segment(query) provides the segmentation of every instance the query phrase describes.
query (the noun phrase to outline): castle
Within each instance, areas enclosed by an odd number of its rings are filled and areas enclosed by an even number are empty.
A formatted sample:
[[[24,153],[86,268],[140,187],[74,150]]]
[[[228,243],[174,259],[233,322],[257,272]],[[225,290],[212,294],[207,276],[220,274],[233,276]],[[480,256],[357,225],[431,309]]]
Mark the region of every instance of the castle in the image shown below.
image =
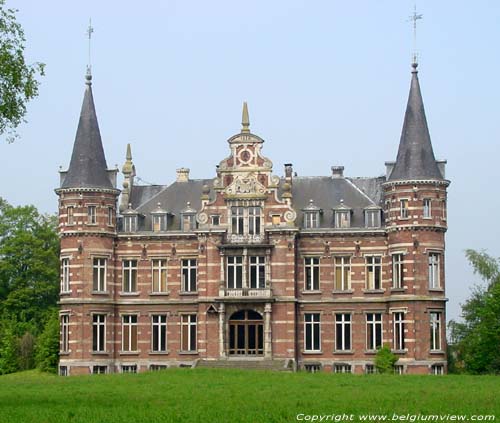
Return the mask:
[[[425,114],[416,67],[413,63],[408,102],[396,162],[387,162],[385,177],[346,177],[342,166],[332,166],[330,175],[318,177],[295,176],[292,164],[286,164],[282,176],[273,175],[272,162],[262,154],[264,140],[251,132],[247,104],[243,106],[242,129],[228,140],[230,154],[216,167],[214,176],[201,180],[190,179],[188,169],[178,169],[176,181],[168,185],[138,185],[129,144],[123,169],[123,188],[117,189],[117,169],[107,167],[92,95],[91,74],[87,73],[85,93],[69,168],[60,172],[59,203],[59,227],[61,240],[60,347],[60,375],[157,370],[174,366],[250,367],[273,369],[363,373],[373,373],[376,351],[386,343],[397,356],[396,373],[446,373],[444,238],[447,231],[445,161],[435,160]]]

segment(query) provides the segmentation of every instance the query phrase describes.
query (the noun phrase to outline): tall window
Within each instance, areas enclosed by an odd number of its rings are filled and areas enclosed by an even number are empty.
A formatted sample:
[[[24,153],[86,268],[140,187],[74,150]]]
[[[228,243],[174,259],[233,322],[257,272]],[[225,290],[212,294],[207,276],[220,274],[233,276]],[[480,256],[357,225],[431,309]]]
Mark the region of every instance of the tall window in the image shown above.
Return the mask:
[[[152,352],[167,352],[167,315],[152,315]]]
[[[367,333],[367,350],[375,350],[382,347],[382,313],[366,313]]]
[[[309,291],[312,290],[319,290],[320,280],[320,257],[308,257],[304,259],[305,261],[305,290]]]
[[[441,351],[442,347],[441,342],[441,312],[430,312],[430,347],[431,351]]]
[[[304,228],[309,229],[318,228],[319,226],[319,211],[306,211],[308,212],[304,212]]]
[[[105,352],[106,348],[106,327],[105,329],[106,321],[106,315],[100,314],[93,314],[93,352]]]
[[[248,230],[250,235],[259,235],[261,232],[261,208],[259,207],[250,207],[248,208],[249,218],[249,226]]]
[[[375,228],[376,227],[380,227],[380,215],[381,211],[378,209],[376,210],[366,210],[365,213],[365,226],[370,228],[371,227]]]
[[[306,313],[304,316],[304,350],[311,352],[318,352],[321,350],[320,317],[320,313]]]
[[[196,259],[182,259],[182,290],[185,292],[197,292],[197,263]]]
[[[374,290],[381,289],[381,275],[382,271],[381,262],[381,256],[366,256],[366,286],[368,290]]]
[[[335,211],[335,227],[338,228],[349,228],[350,226],[350,212],[349,210],[337,211],[339,210]]]
[[[123,217],[124,226],[124,232],[136,232],[137,230],[137,216],[135,215],[127,215]]]
[[[408,204],[408,200],[406,199],[401,199],[400,202],[400,218],[408,218],[409,216]]]
[[[393,285],[392,283],[393,288],[403,288],[404,277],[403,266],[404,254],[392,254],[392,275]]]
[[[70,262],[69,258],[63,258],[61,261],[61,292],[69,292],[70,290]]]
[[[122,318],[122,351],[131,352],[137,351],[137,315],[123,315]]]
[[[95,205],[90,205],[87,210],[88,218],[88,224],[96,224],[97,222],[96,212],[97,208]]]
[[[184,232],[188,232],[193,230],[197,227],[196,226],[195,214],[194,214],[188,213],[190,214],[183,214],[182,217],[182,229]]]
[[[165,292],[167,291],[167,259],[153,259],[152,262],[152,292],[156,293]]]
[[[431,199],[427,198],[423,200],[423,218],[431,218]]]
[[[67,225],[74,225],[74,207],[72,206],[68,206],[67,209]]]
[[[345,313],[335,314],[335,332],[336,330],[335,339],[335,347],[336,351],[342,351],[351,350],[351,314]]]
[[[232,289],[242,288],[243,284],[243,256],[227,256],[227,288]]]
[[[137,292],[137,260],[123,260],[123,292],[128,293],[133,293]]]
[[[153,214],[152,217],[152,228],[154,232],[166,231],[167,227],[167,215],[165,214]]]
[[[65,352],[63,353],[69,352],[69,315],[66,314],[61,316],[61,352]]]
[[[257,289],[264,289],[266,284],[265,279],[265,256],[249,256],[250,280],[250,288]]]
[[[197,316],[193,314],[191,315],[181,315],[181,343],[182,351],[193,352],[197,350]]]
[[[101,292],[106,291],[106,278],[107,258],[93,258],[93,291]]]
[[[429,284],[429,288],[433,289],[440,288],[440,254],[436,253],[429,253],[428,260]]]
[[[350,257],[335,257],[335,290],[348,290],[351,288],[350,283],[350,272],[351,268],[350,261]]]
[[[242,207],[238,207],[235,206],[231,207],[231,213],[232,233],[234,234],[243,235],[244,233],[244,208]]]
[[[394,312],[393,315],[393,329],[394,341],[393,345],[395,350],[405,350],[405,334],[404,332],[405,328],[405,324],[404,322],[405,316],[403,312]]]
[[[108,207],[108,224],[109,226],[113,226],[114,220],[114,208],[112,207]]]

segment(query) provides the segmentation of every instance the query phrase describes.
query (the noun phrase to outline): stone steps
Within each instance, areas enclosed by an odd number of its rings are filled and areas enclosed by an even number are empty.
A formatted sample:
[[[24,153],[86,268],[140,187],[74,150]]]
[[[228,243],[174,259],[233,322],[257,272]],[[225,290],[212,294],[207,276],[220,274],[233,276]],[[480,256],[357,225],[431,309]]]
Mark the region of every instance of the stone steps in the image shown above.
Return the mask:
[[[243,360],[231,359],[209,360],[199,359],[195,367],[200,368],[212,368],[235,369],[265,370],[278,371],[293,371],[293,363],[289,360]]]

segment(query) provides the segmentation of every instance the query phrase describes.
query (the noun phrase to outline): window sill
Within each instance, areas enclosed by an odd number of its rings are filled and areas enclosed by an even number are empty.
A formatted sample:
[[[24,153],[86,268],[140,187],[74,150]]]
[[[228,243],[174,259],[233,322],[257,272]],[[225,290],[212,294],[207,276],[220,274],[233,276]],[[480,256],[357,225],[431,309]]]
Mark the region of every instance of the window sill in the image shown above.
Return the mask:
[[[132,297],[137,297],[141,294],[138,292],[119,292],[120,297],[121,296]]]
[[[170,350],[165,350],[167,351],[149,351],[148,354],[151,355],[166,355],[170,354]]]
[[[91,351],[91,354],[94,355],[108,356],[109,354],[109,352],[105,351]]]
[[[302,289],[301,294],[310,295],[315,295],[322,294],[322,291],[320,290],[303,290]]]
[[[69,356],[71,352],[72,351],[60,351],[59,354],[59,356]]]
[[[323,354],[323,351],[322,350],[312,351],[307,351],[303,350],[302,353],[302,354],[307,355],[314,355]]]
[[[332,352],[334,353],[332,354],[337,355],[352,355],[354,354],[354,350],[336,350]]]
[[[383,294],[385,291],[385,289],[363,289],[362,292],[366,294]]]
[[[198,351],[179,351],[178,354],[181,355],[197,355],[199,354]]]
[[[425,216],[421,218],[424,220],[433,220],[433,218],[431,217],[425,217]]]
[[[87,223],[84,225],[89,226],[97,227],[99,225],[96,223]]]
[[[407,349],[399,350],[390,349],[392,350],[390,351],[394,354],[403,355],[407,353],[408,351]]]
[[[111,293],[108,291],[92,291],[91,294],[94,295],[108,295]]]
[[[391,288],[390,290],[391,294],[393,292],[399,293],[397,292],[405,292],[407,288],[405,287],[401,287],[403,288]]]
[[[440,355],[445,354],[445,351],[441,350],[432,350],[428,353],[435,355]]]
[[[119,355],[139,355],[140,353],[140,351],[119,351]]]
[[[198,295],[198,291],[181,291],[180,290],[179,295],[186,296],[196,296]]]
[[[335,294],[351,294],[355,291],[351,289],[347,289],[345,290],[333,290],[332,293]]]
[[[374,355],[377,354],[377,350],[366,350],[365,349],[364,354],[370,355]]]
[[[429,288],[429,292],[444,292],[444,289],[442,288]]]
[[[164,292],[149,292],[149,295],[152,296],[168,296],[170,293],[170,291],[166,291]]]
[[[412,218],[410,217],[405,217],[399,216],[398,219],[404,221],[408,221]]]
[[[59,295],[63,296],[67,296],[71,295],[72,292],[70,291],[64,291],[59,293],[61,294]]]

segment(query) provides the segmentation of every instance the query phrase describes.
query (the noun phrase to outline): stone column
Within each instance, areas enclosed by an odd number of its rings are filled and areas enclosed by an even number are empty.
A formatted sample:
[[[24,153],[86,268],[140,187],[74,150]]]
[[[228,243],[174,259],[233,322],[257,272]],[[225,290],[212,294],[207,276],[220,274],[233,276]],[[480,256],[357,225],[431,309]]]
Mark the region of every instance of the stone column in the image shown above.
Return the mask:
[[[219,349],[221,359],[226,357],[225,346],[225,304],[221,302],[219,309]]]
[[[264,312],[265,316],[264,317],[264,358],[272,358],[272,349],[271,326],[271,315],[272,307],[270,302],[265,304]]]

